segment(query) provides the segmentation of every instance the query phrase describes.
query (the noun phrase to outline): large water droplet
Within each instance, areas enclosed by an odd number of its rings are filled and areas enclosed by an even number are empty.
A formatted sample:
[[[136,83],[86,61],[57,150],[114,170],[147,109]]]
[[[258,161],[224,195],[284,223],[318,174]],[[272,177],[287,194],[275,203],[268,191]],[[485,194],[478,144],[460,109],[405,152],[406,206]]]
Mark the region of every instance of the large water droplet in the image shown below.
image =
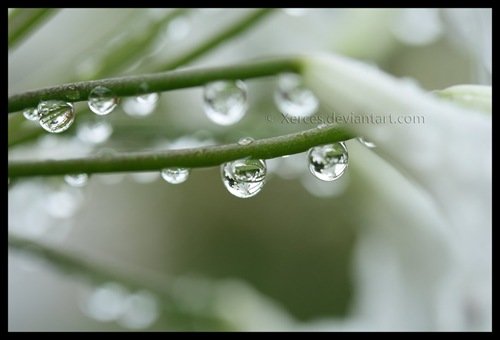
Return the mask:
[[[88,105],[91,110],[98,115],[106,115],[113,111],[116,106],[117,106],[118,102],[118,98],[114,96],[113,92],[109,89],[103,86],[98,86],[91,90],[88,100]]]
[[[243,146],[251,144],[254,140],[252,137],[243,137],[239,139],[238,144]]]
[[[221,166],[221,173],[224,184],[230,193],[239,198],[248,198],[254,196],[260,192],[265,182],[267,168],[264,160],[256,159],[242,159],[226,163]]]
[[[308,153],[309,168],[312,174],[319,179],[325,181],[333,181],[340,177],[345,171],[348,166],[348,150],[343,142],[337,143],[319,146],[311,148]]]
[[[79,124],[77,128],[77,137],[82,141],[86,143],[95,144],[99,144],[104,142],[109,139],[113,131],[112,126],[108,122],[101,120],[97,120],[93,121],[89,121],[85,122]]]
[[[279,76],[277,89],[274,94],[274,100],[280,112],[287,115],[297,117],[306,117],[310,116],[316,112],[319,106],[319,102],[313,92],[303,86],[301,77],[299,75],[291,73],[286,73]]]
[[[82,173],[78,174],[69,174],[64,176],[64,178],[65,182],[71,186],[76,187],[82,187],[86,185],[88,181],[89,176],[85,173]]]
[[[34,121],[38,121],[39,118],[38,113],[36,108],[28,108],[23,111],[23,115],[27,120]]]
[[[174,184],[179,184],[184,182],[188,179],[190,171],[189,169],[183,168],[166,168],[161,171],[161,176],[163,179],[169,183]]]
[[[373,142],[369,140],[364,137],[358,137],[357,139],[360,143],[369,148],[374,148],[377,146]]]
[[[247,88],[244,82],[239,80],[237,81],[216,81],[207,84],[204,89],[204,109],[206,114],[210,120],[217,124],[226,126],[234,124],[241,120],[245,114],[248,108],[247,97]]]
[[[122,106],[123,109],[129,116],[139,118],[145,117],[151,114],[156,108],[158,104],[159,96],[157,93],[152,93],[134,97],[126,98],[123,103]]]
[[[53,133],[60,133],[66,130],[71,126],[74,121],[75,117],[74,109],[72,104],[63,101],[53,100],[45,101],[39,103],[37,109],[39,120],[40,125],[47,131]]]

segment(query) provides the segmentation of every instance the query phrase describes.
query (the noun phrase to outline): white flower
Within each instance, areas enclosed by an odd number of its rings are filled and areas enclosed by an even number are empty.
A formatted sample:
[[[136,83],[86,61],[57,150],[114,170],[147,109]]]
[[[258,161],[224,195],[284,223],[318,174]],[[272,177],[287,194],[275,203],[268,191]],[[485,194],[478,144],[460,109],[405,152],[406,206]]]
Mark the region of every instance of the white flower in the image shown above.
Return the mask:
[[[352,165],[367,178],[367,195],[375,191],[375,199],[359,201],[363,229],[356,257],[356,276],[357,292],[350,319],[343,323],[323,323],[327,328],[385,330],[435,330],[491,329],[492,254],[491,249],[491,228],[492,128],[490,116],[478,111],[463,108],[422,90],[407,81],[396,79],[371,66],[338,56],[320,55],[307,61],[304,76],[309,86],[337,115],[384,116],[390,115],[393,121],[410,116],[425,118],[418,124],[349,124],[350,129],[376,143],[376,154],[360,145],[350,145]]]

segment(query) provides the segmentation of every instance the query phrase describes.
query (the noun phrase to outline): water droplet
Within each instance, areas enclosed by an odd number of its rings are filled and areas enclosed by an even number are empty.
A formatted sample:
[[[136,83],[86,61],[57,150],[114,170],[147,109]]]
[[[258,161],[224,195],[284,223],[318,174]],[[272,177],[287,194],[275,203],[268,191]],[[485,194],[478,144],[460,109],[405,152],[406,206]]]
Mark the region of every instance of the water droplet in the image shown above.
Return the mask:
[[[75,118],[75,114],[74,109],[72,104],[63,101],[53,100],[45,101],[39,103],[37,110],[39,118],[39,122],[42,127],[47,131],[53,133],[60,133],[68,129],[73,123]]]
[[[36,108],[28,108],[23,111],[23,115],[27,120],[34,121],[38,121],[39,119],[38,113]]]
[[[204,89],[204,109],[206,114],[210,120],[217,124],[226,126],[234,124],[241,120],[245,114],[248,108],[247,97],[247,88],[244,82],[239,80],[237,81],[217,81],[207,84]]]
[[[69,100],[77,100],[80,98],[80,94],[75,85],[69,85],[66,89],[66,96],[68,99]]]
[[[358,137],[357,139],[360,143],[369,148],[374,148],[377,146],[374,143],[364,137]]]
[[[143,329],[149,327],[155,322],[159,315],[159,308],[157,300],[152,294],[145,290],[141,290],[128,296],[125,301],[123,313],[118,320],[118,323],[130,329]]]
[[[226,163],[221,166],[221,173],[224,184],[230,193],[239,198],[248,198],[254,196],[261,191],[262,187],[264,186],[267,168],[264,160],[256,159],[241,159],[235,161]]]
[[[161,171],[161,177],[166,181],[169,183],[174,184],[179,184],[185,182],[188,178],[190,171],[189,169],[183,168],[166,168]]]
[[[238,144],[243,146],[251,144],[254,140],[252,137],[243,137],[239,139]]]
[[[168,24],[166,33],[167,37],[173,41],[183,40],[189,33],[191,29],[191,25],[188,16],[179,16],[174,19]]]
[[[325,181],[333,181],[340,177],[345,171],[348,166],[348,151],[343,141],[338,143],[330,144],[314,147],[309,150],[308,154],[309,168],[312,174],[319,179]]]
[[[93,318],[99,321],[113,321],[119,318],[123,313],[126,307],[126,301],[129,294],[126,288],[119,284],[112,282],[108,282],[96,288],[84,302],[83,302],[81,307],[84,313]]]
[[[88,105],[91,110],[98,115],[106,115],[113,111],[116,106],[117,106],[118,102],[118,98],[114,96],[113,92],[109,89],[103,86],[98,86],[91,90],[88,100]]]
[[[317,110],[319,106],[319,102],[313,92],[303,86],[301,77],[299,75],[291,73],[286,73],[279,76],[277,88],[274,94],[274,100],[279,110],[284,114],[296,117],[307,117],[313,115]]]
[[[327,125],[329,124],[323,123],[320,124],[316,127],[319,129],[323,129],[329,126]]]
[[[113,131],[112,125],[105,121],[101,120],[97,120],[93,121],[89,121],[78,124],[76,135],[83,142],[93,144],[99,144],[104,142],[109,139]]]
[[[64,179],[67,184],[74,187],[82,187],[86,185],[88,181],[89,177],[86,173],[81,173],[79,174],[69,174],[64,176]]]
[[[135,97],[130,97],[125,99],[122,105],[123,110],[131,117],[140,118],[145,117],[151,114],[157,108],[159,98],[159,94],[155,93],[147,94]]]

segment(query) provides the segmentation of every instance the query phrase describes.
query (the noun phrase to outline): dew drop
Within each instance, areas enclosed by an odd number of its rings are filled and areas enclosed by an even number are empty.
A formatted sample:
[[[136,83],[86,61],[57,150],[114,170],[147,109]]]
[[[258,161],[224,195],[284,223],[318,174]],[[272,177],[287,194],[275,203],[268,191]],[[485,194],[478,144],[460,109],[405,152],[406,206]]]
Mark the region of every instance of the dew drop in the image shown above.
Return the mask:
[[[248,198],[254,196],[259,193],[264,185],[267,169],[265,161],[260,159],[242,159],[226,163],[221,166],[221,173],[224,185],[230,193],[239,198]]]
[[[39,120],[40,125],[47,131],[53,133],[60,133],[66,130],[71,126],[74,121],[75,117],[74,109],[72,104],[63,101],[53,100],[45,101],[39,103],[37,109]]]
[[[169,183],[174,184],[179,184],[184,182],[188,179],[190,172],[190,170],[185,168],[166,168],[161,171],[161,177],[166,181]]]
[[[159,315],[159,308],[157,298],[149,292],[144,290],[141,290],[126,297],[124,304],[124,308],[118,322],[125,327],[132,329],[143,329],[149,327],[155,322]]]
[[[108,122],[100,120],[94,121],[89,121],[78,124],[76,135],[83,142],[91,144],[99,144],[104,142],[108,140],[111,135],[113,131],[112,127]]]
[[[95,289],[82,304],[82,309],[85,314],[99,321],[113,321],[119,318],[124,312],[126,305],[126,300],[130,293],[120,284],[112,282],[108,282],[96,288]]]
[[[243,81],[237,80],[239,81],[216,81],[207,84],[204,89],[204,109],[208,118],[217,124],[226,126],[234,124],[241,120],[245,114],[248,108],[247,95],[247,87]]]
[[[157,108],[159,98],[159,94],[155,93],[147,94],[135,97],[126,98],[122,105],[124,111],[131,117],[140,118],[148,116]]]
[[[64,176],[64,179],[67,184],[74,187],[83,187],[87,184],[89,177],[86,173],[82,173],[78,174],[69,174]]]
[[[329,124],[323,123],[320,124],[316,127],[319,129],[323,129],[329,126],[327,125]]]
[[[88,100],[88,105],[91,110],[98,115],[106,115],[113,111],[116,106],[117,106],[118,102],[118,98],[114,96],[113,92],[109,89],[103,86],[98,86],[91,90]]]
[[[348,151],[343,141],[338,143],[330,144],[314,147],[309,150],[308,154],[309,168],[312,174],[319,179],[325,181],[333,181],[340,177],[345,171],[348,166]]]
[[[174,19],[168,24],[166,33],[168,38],[174,41],[178,41],[186,38],[189,33],[191,29],[191,25],[188,16],[179,16]]]
[[[38,121],[39,119],[38,113],[36,108],[28,108],[23,111],[23,115],[27,120],[34,121]]]
[[[377,146],[374,143],[364,137],[358,137],[357,139],[360,143],[369,148],[374,148]]]
[[[239,139],[238,144],[243,146],[251,144],[254,140],[252,137],[243,137]]]
[[[317,110],[319,106],[319,102],[313,92],[303,86],[301,77],[299,75],[291,73],[286,73],[279,76],[277,88],[274,94],[274,101],[280,112],[287,115],[295,117],[307,117],[313,115]]]

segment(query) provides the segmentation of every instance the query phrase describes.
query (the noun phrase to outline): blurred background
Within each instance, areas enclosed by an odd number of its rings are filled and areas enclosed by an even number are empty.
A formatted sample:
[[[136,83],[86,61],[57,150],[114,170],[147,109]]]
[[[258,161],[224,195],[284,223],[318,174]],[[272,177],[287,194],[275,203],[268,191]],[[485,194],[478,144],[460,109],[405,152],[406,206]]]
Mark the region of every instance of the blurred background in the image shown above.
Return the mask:
[[[335,182],[321,182],[309,174],[305,153],[268,161],[268,180],[259,195],[245,200],[232,196],[222,184],[219,167],[193,170],[185,183],[174,185],[165,182],[158,173],[130,173],[90,176],[84,187],[69,186],[62,177],[34,178],[9,182],[8,207],[9,233],[72,254],[92,268],[67,266],[50,256],[41,256],[38,248],[9,247],[8,320],[11,331],[44,330],[254,330],[325,329],[378,329],[374,323],[349,322],[363,296],[359,294],[359,280],[370,280],[354,269],[362,233],[373,232],[367,225],[400,219],[392,204],[384,200],[379,183],[359,169],[363,162],[382,162],[366,157],[357,140],[347,141],[350,159],[347,173]],[[235,36],[181,67],[223,65],[259,57],[317,52],[337,53],[363,61],[430,91],[458,84],[491,84],[491,9],[276,9]],[[9,94],[67,82],[155,71],[252,13],[254,9],[62,9],[55,12],[27,38],[9,51]],[[164,92],[150,108],[136,107],[125,98],[108,117],[89,114],[85,103],[76,103],[77,120],[64,134],[50,135],[18,113],[9,117],[9,159],[40,159],[112,154],[116,152],[170,149],[236,142],[241,137],[263,138],[314,127],[306,124],[280,124],[272,94],[276,86],[275,76],[247,81],[249,104],[248,114],[237,124],[229,127],[215,125],[203,113],[203,88]],[[436,329],[437,325],[425,310],[404,310],[396,321],[380,321],[386,329]],[[455,329],[482,329],[491,327],[489,315],[477,316],[468,309],[469,316],[451,327]],[[401,282],[389,281],[380,291],[396,288]],[[96,276],[93,267],[105,268]],[[273,123],[264,118],[268,115],[276,118]]]

